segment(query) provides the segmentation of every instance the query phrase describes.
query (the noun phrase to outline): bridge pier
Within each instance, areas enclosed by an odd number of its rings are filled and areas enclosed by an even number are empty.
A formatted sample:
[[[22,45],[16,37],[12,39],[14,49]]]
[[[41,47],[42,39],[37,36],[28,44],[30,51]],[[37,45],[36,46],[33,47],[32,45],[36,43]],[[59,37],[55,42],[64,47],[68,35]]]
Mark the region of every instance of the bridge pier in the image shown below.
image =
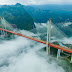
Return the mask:
[[[71,56],[71,62],[69,63],[72,63],[72,53]]]
[[[57,55],[57,61],[59,59],[61,50],[59,49],[58,48]]]
[[[2,31],[1,29],[1,33],[2,35]]]

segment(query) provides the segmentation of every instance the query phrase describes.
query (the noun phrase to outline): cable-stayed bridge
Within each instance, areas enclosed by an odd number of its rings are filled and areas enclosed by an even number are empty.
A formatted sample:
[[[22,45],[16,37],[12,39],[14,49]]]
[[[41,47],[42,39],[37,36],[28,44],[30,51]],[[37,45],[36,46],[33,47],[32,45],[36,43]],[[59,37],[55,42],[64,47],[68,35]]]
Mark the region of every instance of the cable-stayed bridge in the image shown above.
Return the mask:
[[[2,34],[3,32],[5,36],[8,32],[9,33],[23,37],[24,37],[31,40],[44,44],[46,44],[46,49],[48,56],[50,53],[50,47],[52,47],[58,49],[57,58],[57,60],[60,56],[60,50],[64,51],[68,53],[70,53],[71,57],[71,64],[72,62],[72,49],[61,46],[57,45],[51,43],[51,21],[50,19],[47,23],[47,41],[40,40],[36,38],[35,38],[25,35],[14,32],[13,33],[14,28],[3,18],[1,18],[0,25],[0,30]]]

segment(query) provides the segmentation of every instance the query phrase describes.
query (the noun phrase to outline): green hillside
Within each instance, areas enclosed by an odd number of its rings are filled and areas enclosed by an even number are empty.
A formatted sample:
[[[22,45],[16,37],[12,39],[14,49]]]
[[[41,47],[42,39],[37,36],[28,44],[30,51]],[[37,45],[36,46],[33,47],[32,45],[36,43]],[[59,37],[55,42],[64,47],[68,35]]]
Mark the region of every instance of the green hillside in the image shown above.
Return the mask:
[[[22,5],[18,3],[15,5],[9,6],[5,5],[0,8],[0,16],[5,18],[6,20],[12,24],[16,24],[19,29],[31,30],[33,28],[34,24],[33,18],[26,12],[23,6],[24,5]]]

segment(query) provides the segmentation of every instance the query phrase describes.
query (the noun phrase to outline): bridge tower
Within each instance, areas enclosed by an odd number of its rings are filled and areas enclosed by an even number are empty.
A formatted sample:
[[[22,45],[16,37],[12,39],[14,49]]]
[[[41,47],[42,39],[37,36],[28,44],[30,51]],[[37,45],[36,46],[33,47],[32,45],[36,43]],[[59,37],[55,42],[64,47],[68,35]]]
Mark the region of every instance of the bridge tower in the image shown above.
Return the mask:
[[[6,30],[6,26],[3,25],[3,19],[5,19],[0,17],[0,28],[4,29],[3,30],[1,30],[0,34],[2,35],[0,36],[5,36],[6,35],[4,30],[5,28]],[[7,32],[6,31],[6,33],[7,33]]]
[[[0,19],[0,28],[3,28],[1,20],[1,16]],[[1,36],[3,31],[1,29],[0,34]]]
[[[49,45],[51,41],[51,19],[49,19]],[[49,55],[50,53],[50,45],[49,47]]]
[[[47,23],[47,38],[46,49],[48,56],[50,53],[50,46],[47,45],[50,44],[51,38],[51,19],[49,19],[49,21]]]
[[[4,29],[6,30],[7,26],[5,23]],[[7,32],[4,32],[4,35],[7,35]],[[3,19],[4,21],[4,16]]]
[[[48,37],[49,39],[48,32],[49,34],[48,30],[49,32],[48,27],[49,21],[47,21],[47,39],[46,46],[47,56],[49,54],[48,43]]]

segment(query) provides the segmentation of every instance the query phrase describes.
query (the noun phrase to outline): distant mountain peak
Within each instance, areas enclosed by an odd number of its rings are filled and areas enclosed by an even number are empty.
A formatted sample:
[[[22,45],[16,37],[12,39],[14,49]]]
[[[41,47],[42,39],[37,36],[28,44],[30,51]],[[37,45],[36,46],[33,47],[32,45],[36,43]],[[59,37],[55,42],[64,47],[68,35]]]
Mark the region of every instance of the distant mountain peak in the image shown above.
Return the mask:
[[[19,3],[16,3],[15,6],[23,6]]]

